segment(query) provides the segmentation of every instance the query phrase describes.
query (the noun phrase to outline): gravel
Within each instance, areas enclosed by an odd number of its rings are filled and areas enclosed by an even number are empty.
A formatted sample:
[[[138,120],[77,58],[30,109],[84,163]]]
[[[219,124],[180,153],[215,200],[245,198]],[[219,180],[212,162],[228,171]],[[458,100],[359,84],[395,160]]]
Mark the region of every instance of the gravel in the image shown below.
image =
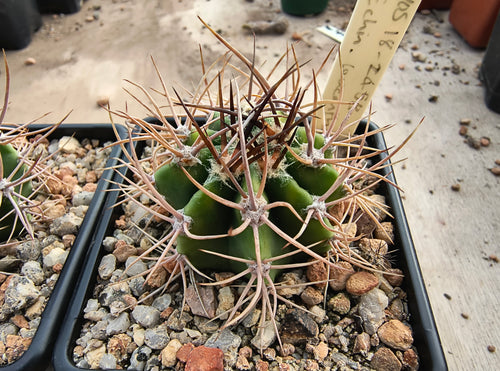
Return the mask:
[[[59,150],[49,161],[48,166],[54,177],[48,185],[50,192],[42,192],[37,196],[46,217],[55,219],[44,222],[32,221],[36,239],[29,241],[24,235],[20,235],[12,253],[19,263],[11,271],[0,273],[0,366],[11,364],[21,357],[28,348],[40,322],[42,314],[70,251],[94,193],[87,189],[94,189],[109,156],[109,150],[102,150],[98,143],[85,139],[80,141],[72,136],[53,140],[45,146],[39,146],[36,150],[54,153]],[[96,308],[92,311],[90,302],[88,317],[99,322],[106,316]],[[94,331],[97,336],[106,337],[99,332],[100,324]],[[57,201],[44,204],[46,198]],[[110,364],[104,359],[104,365]],[[91,171],[93,176],[86,176]],[[37,188],[36,182],[32,188]]]

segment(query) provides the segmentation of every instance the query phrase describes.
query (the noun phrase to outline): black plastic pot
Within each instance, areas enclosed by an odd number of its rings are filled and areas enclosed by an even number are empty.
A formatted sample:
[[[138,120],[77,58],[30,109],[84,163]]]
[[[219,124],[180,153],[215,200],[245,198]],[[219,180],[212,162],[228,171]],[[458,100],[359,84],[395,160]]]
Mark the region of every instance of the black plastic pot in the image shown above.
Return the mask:
[[[58,14],[60,13],[69,14],[78,12],[81,8],[83,0],[37,0],[40,12],[43,13],[54,13]]]
[[[400,247],[394,258],[395,265],[404,271],[405,279],[405,284],[403,288],[407,293],[415,346],[420,358],[420,369],[426,371],[433,370],[438,371],[447,370],[446,363],[432,313],[416,255],[399,193],[395,188],[389,186],[384,183],[382,191],[394,217],[395,235],[395,245]],[[113,219],[119,212],[113,208],[120,194],[115,184],[113,190],[109,192],[99,225],[94,236],[87,260],[71,301],[70,306],[60,332],[54,352],[53,363],[55,371],[81,371],[73,361],[72,355],[76,340],[80,335],[83,322],[83,311],[96,283],[98,266],[104,252],[101,248],[103,238],[113,230]],[[369,137],[368,143],[369,147],[386,148],[385,140],[380,132]],[[387,176],[391,181],[395,182],[391,167],[386,167],[380,172]],[[367,123],[362,123],[358,128],[358,132],[364,132]],[[376,130],[377,126],[372,123],[368,126],[370,131]],[[114,179],[119,182],[121,176]]]
[[[41,17],[38,11],[36,0],[0,0],[0,49],[10,49],[15,50],[25,48],[31,41],[32,33],[40,28],[42,23]]]
[[[488,108],[500,114],[500,67],[499,69],[500,61],[500,14],[499,14],[492,32],[482,63],[480,71],[480,75],[485,87],[485,102]]]
[[[115,166],[122,153],[118,145],[112,151],[106,165],[106,169],[99,180],[95,193],[60,275],[58,280],[43,312],[39,326],[30,346],[26,352],[16,361],[0,368],[2,370],[22,371],[45,370],[50,362],[56,337],[67,308],[85,257],[92,240],[94,229],[102,211],[106,196],[106,191],[110,185],[110,181],[115,171],[109,167]],[[115,141],[116,137],[110,124],[62,124],[49,136],[49,140],[71,135],[79,139],[98,139],[101,145],[108,141]],[[29,127],[32,131],[48,126],[43,124],[34,124]],[[125,136],[125,129],[118,127],[119,132]]]

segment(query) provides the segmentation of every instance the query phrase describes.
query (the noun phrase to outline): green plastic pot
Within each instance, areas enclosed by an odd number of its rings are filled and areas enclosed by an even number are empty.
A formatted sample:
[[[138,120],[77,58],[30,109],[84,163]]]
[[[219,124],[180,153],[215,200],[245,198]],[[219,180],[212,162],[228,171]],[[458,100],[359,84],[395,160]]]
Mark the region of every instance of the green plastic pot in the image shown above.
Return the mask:
[[[329,0],[281,0],[281,4],[282,10],[286,13],[297,16],[303,16],[316,15],[322,13],[326,8]]]

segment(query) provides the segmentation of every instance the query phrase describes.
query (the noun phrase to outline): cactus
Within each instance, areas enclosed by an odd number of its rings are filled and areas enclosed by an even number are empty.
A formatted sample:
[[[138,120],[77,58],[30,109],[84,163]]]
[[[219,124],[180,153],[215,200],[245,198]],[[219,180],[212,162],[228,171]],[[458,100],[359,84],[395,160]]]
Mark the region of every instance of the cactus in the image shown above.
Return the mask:
[[[59,123],[31,133],[27,129],[29,123],[20,125],[9,123],[4,123],[9,97],[10,76],[7,60],[4,52],[4,58],[6,77],[6,83],[3,106],[0,112],[0,244],[8,243],[24,229],[30,237],[34,238],[34,232],[32,227],[33,221],[41,219],[40,208],[40,203],[35,201],[34,197],[38,190],[38,185],[35,189],[33,181],[42,186],[47,178],[47,171],[46,162],[50,159],[51,155],[33,155],[42,141],[58,127]],[[35,139],[28,139],[28,135]]]
[[[203,285],[234,283],[239,279],[247,279],[240,298],[230,312],[225,326],[234,325],[261,303],[261,325],[269,318],[277,331],[275,320],[278,300],[286,300],[279,295],[275,279],[281,271],[309,265],[318,262],[334,267],[338,260],[347,260],[359,267],[372,270],[379,268],[349,250],[351,239],[342,229],[342,224],[355,218],[356,213],[361,211],[378,223],[374,209],[384,207],[370,200],[364,193],[380,182],[390,182],[376,172],[401,146],[381,162],[370,161],[383,151],[366,147],[368,132],[349,138],[341,138],[341,131],[351,124],[347,118],[339,130],[334,130],[330,123],[319,120],[318,115],[326,102],[318,99],[316,73],[306,86],[315,89],[312,104],[303,104],[306,89],[299,88],[301,67],[295,57],[295,50],[291,47],[277,65],[293,56],[293,64],[272,84],[253,64],[203,21],[202,22],[244,67],[237,67],[229,63],[229,56],[221,58],[222,69],[216,70],[216,63],[206,70],[202,56],[203,78],[188,102],[174,89],[174,97],[169,93],[154,62],[163,90],[157,92],[166,99],[168,112],[164,113],[149,92],[138,84],[129,82],[146,97],[145,101],[127,90],[159,123],[152,123],[121,111],[113,112],[143,130],[139,133],[119,142],[127,153],[129,162],[124,163],[132,174],[121,187],[128,200],[149,208],[150,214],[168,226],[164,235],[136,260],[156,258],[156,264],[145,273],[147,280],[159,267],[166,266],[173,275],[167,284],[178,275],[186,278],[186,271],[190,270],[208,279],[211,272],[232,271],[236,275],[221,282],[204,282]],[[139,159],[132,143],[147,140],[152,142],[151,155]],[[228,67],[240,75],[224,84],[225,71]],[[204,117],[203,123],[194,118],[201,113]],[[367,177],[373,181],[359,187]],[[285,90],[283,98],[277,95],[280,90]],[[343,210],[339,216],[331,210]],[[177,114],[179,107],[183,109],[183,114]],[[145,206],[143,195],[149,198]],[[173,116],[170,122],[164,116]]]

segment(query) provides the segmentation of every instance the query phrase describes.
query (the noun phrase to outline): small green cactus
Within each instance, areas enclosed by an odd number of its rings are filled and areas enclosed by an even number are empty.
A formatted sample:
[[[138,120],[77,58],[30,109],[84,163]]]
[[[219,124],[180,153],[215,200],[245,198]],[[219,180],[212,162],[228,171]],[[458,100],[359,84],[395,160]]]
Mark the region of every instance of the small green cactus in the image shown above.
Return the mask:
[[[262,310],[261,325],[269,318],[274,322],[279,296],[274,280],[281,271],[320,262],[333,267],[338,260],[347,260],[361,268],[376,269],[370,263],[350,252],[349,245],[352,240],[342,229],[343,223],[353,220],[360,210],[375,220],[373,208],[378,207],[363,192],[386,179],[376,173],[395,152],[382,162],[369,163],[383,151],[366,147],[367,132],[351,138],[340,138],[341,130],[352,124],[346,121],[338,131],[316,117],[326,102],[320,101],[315,77],[306,85],[314,87],[314,101],[309,106],[302,103],[306,91],[299,88],[300,67],[297,61],[272,85],[251,62],[202,21],[205,25],[249,71],[230,65],[228,56],[221,62],[223,67],[212,76],[214,65],[206,71],[199,87],[188,102],[175,91],[176,99],[170,96],[160,76],[163,88],[160,94],[165,98],[173,120],[169,121],[149,93],[139,85],[135,84],[151,104],[149,112],[159,123],[151,123],[122,112],[114,113],[143,129],[142,133],[120,142],[127,151],[125,144],[143,140],[151,140],[152,156],[139,159],[131,146],[126,165],[133,174],[122,187],[129,200],[142,205],[141,196],[147,196],[151,213],[168,225],[166,234],[138,259],[157,259],[156,265],[143,275],[150,275],[161,266],[171,266],[172,278],[179,275],[186,277],[187,268],[205,277],[212,272],[231,271],[236,274],[222,283],[232,283],[246,276],[247,282],[237,303],[230,313],[225,326],[233,325],[245,317],[260,301]],[[229,66],[240,75],[224,86],[224,69]],[[360,189],[354,186],[367,178],[372,178],[372,182]],[[338,217],[332,211],[335,207],[344,210]],[[293,82],[287,94],[285,86],[287,79]],[[130,93],[144,108],[149,106]],[[201,112],[204,117],[203,123],[195,119]],[[276,95],[280,89],[286,91],[283,98]],[[293,47],[286,53],[296,56]],[[176,115],[180,106],[185,114]],[[242,86],[249,92],[241,95]]]

